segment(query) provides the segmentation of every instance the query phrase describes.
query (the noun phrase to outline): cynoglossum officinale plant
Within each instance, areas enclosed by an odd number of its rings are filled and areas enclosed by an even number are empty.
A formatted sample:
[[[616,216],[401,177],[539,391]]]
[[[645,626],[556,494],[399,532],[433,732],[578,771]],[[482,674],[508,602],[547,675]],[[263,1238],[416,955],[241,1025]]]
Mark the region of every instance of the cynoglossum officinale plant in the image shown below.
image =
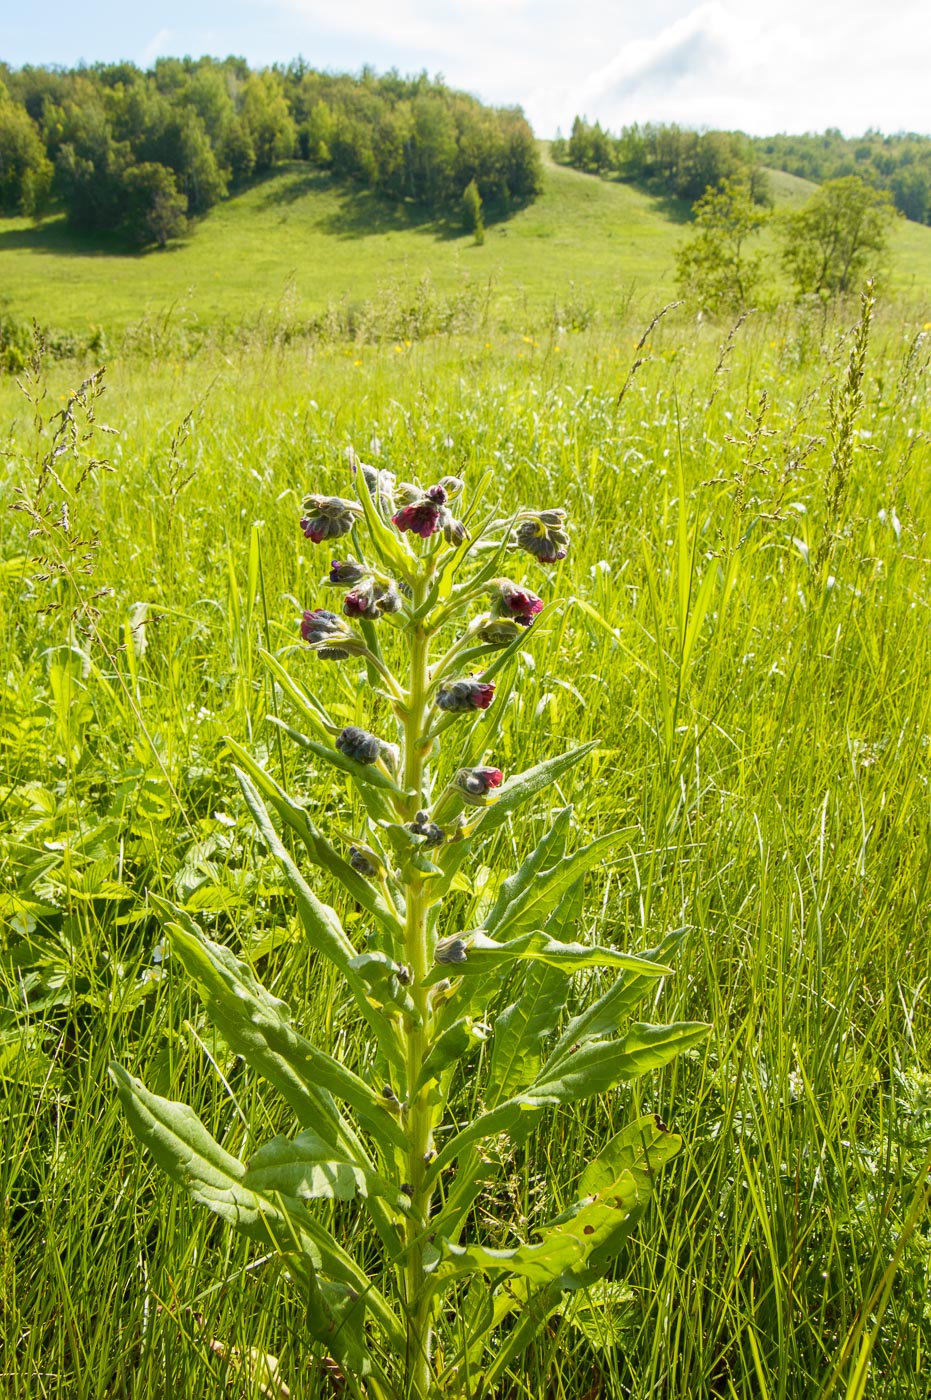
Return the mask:
[[[350,455],[351,495],[307,495],[300,525],[310,548],[327,550],[326,605],[307,609],[299,622],[307,659],[347,667],[371,701],[370,727],[337,723],[321,700],[275,656],[264,659],[299,728],[283,724],[322,782],[349,783],[360,815],[352,833],[319,830],[310,801],[290,793],[232,739],[236,775],[262,839],[281,867],[310,947],[335,967],[360,1026],[363,1050],[353,1065],[297,1029],[288,1007],[269,993],[231,949],[209,939],[186,912],[159,900],[170,947],[232,1051],[285,1097],[295,1125],[239,1159],[217,1143],[189,1107],[158,1097],[119,1065],[112,1069],[130,1125],[168,1174],[214,1211],[280,1257],[292,1286],[305,1292],[308,1340],[355,1395],[377,1398],[489,1395],[567,1292],[584,1288],[608,1271],[680,1140],[653,1115],[639,1118],[605,1144],[576,1182],[558,1183],[561,1214],[533,1222],[528,1240],[515,1243],[517,1221],[491,1236],[482,1205],[546,1112],[611,1090],[700,1042],[706,1025],[631,1023],[630,1014],[668,972],[681,929],[639,955],[575,939],[584,877],[630,833],[616,830],[574,847],[570,807],[558,812],[519,869],[493,881],[478,927],[457,927],[466,861],[479,850],[493,860],[497,833],[597,747],[591,742],[509,775],[484,758],[493,755],[518,654],[545,625],[544,602],[526,582],[509,577],[524,562],[545,576],[568,552],[565,512],[553,507],[480,517],[482,490],[471,502],[461,479],[403,483]],[[316,895],[304,871],[316,865],[341,886],[353,931]],[[590,969],[602,970],[597,994],[586,991]],[[480,1072],[479,1092],[462,1093]]]

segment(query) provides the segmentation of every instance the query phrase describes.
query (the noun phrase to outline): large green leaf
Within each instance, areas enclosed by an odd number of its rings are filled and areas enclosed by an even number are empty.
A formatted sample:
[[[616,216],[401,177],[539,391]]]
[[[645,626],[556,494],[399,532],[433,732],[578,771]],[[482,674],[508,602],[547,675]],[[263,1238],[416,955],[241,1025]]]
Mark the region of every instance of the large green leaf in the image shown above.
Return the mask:
[[[260,650],[259,654],[275,681],[303,718],[321,739],[327,740],[338,733],[341,726],[334,722],[321,702],[312,694],[299,685],[276,657],[265,650]]]
[[[511,814],[538,793],[555,783],[566,773],[596,749],[601,741],[595,740],[539,764],[521,773],[509,777],[497,794],[497,801],[482,814],[478,830],[482,836],[488,835],[502,825]]]
[[[632,834],[632,827],[607,833],[549,867],[537,869],[506,904],[501,897],[485,921],[486,932],[500,940],[506,935],[513,939],[529,930],[545,928],[548,917],[568,888],[582,875],[604,859],[606,853]],[[610,965],[619,966],[623,965],[616,962]]]
[[[403,924],[396,910],[389,906],[380,892],[341,856],[318,830],[305,809],[297,803],[278,784],[234,739],[226,738],[225,742],[237,761],[237,772],[244,771],[257,789],[272,805],[277,814],[300,838],[311,860],[320,868],[336,876],[354,900],[384,927],[393,937],[402,938]]]
[[[376,1037],[382,1052],[401,1070],[405,1063],[394,1027],[370,1003],[367,986],[353,965],[357,951],[346,935],[334,910],[317,899],[298,869],[290,853],[284,845],[256,788],[244,772],[234,768],[248,806],[270,853],[277,860],[296,899],[299,915],[310,945],[329,959],[342,973],[359,1008]]]
[[[520,996],[496,1017],[488,1083],[484,1096],[487,1107],[494,1107],[531,1082],[539,1070],[544,1040],[554,1032],[571,984],[560,969],[541,961],[531,963],[522,976]],[[550,920],[549,931],[551,936],[572,931],[582,909],[582,881],[567,890]]]
[[[300,1200],[323,1198],[350,1200],[357,1196],[383,1196],[395,1209],[405,1212],[409,1209],[409,1198],[399,1187],[371,1169],[363,1166],[309,1129],[291,1138],[283,1136],[275,1137],[258,1149],[248,1160],[242,1181],[244,1185],[261,1194],[277,1193]]]
[[[510,1133],[525,1114],[539,1115],[544,1108],[580,1101],[608,1090],[643,1073],[660,1067],[706,1037],[710,1027],[703,1023],[684,1022],[667,1025],[634,1024],[622,1039],[611,1041],[592,1041],[557,1065],[550,1060],[535,1080],[522,1092],[476,1118],[448,1141],[428,1169],[427,1178],[431,1182],[466,1149],[501,1132]]]
[[[154,1095],[120,1065],[110,1067],[126,1117],[135,1135],[152,1153],[161,1168],[196,1199],[246,1235],[289,1256],[297,1256],[298,1270],[308,1288],[308,1323],[315,1337],[326,1344],[336,1358],[366,1373],[370,1366],[364,1348],[362,1325],[366,1306],[396,1345],[403,1345],[401,1322],[355,1260],[311,1217],[299,1200],[288,1201],[278,1190],[268,1195],[245,1183],[246,1167],[217,1143],[189,1106]],[[348,1303],[359,1303],[350,1327]],[[323,1270],[333,1282],[325,1285],[318,1276]]]
[[[425,985],[432,985],[448,976],[467,977],[481,975],[503,968],[515,961],[536,961],[561,970],[565,975],[597,966],[627,969],[645,977],[657,978],[671,973],[670,967],[613,948],[577,943],[563,943],[540,931],[524,933],[508,942],[500,943],[490,937],[481,929],[462,934],[461,960],[451,963],[438,962],[425,980]]]
[[[573,810],[570,805],[558,812],[543,837],[533,851],[524,860],[518,870],[503,881],[498,891],[497,897],[487,916],[486,926],[490,928],[500,921],[508,907],[524,895],[542,870],[551,869],[565,854],[565,847]]]
[[[624,971],[606,992],[569,1021],[553,1049],[550,1061],[552,1065],[577,1052],[578,1047],[590,1040],[603,1038],[614,1033],[633,1009],[647,994],[656,990],[655,974],[651,972],[642,973]],[[669,931],[657,948],[646,951],[640,956],[647,962],[664,965],[672,959],[688,930],[684,927]]]
[[[570,1277],[587,1264],[592,1254],[606,1243],[638,1205],[637,1183],[630,1172],[623,1172],[608,1188],[580,1206],[574,1214],[540,1231],[541,1242],[503,1250],[487,1248],[477,1244],[459,1245],[439,1235],[425,1261],[425,1267],[436,1269],[441,1280],[445,1281],[461,1273],[482,1272],[520,1275],[538,1286],[560,1280],[570,1287]]]
[[[319,1049],[290,1026],[287,1005],[268,994],[249,969],[229,949],[211,941],[188,921],[166,924],[172,950],[197,986],[209,1015],[232,1049],[279,1088],[296,1110],[303,1105],[301,1093],[292,1093],[295,1085],[309,1095],[315,1109],[326,1104],[320,1092],[347,1103],[386,1150],[406,1146],[406,1135],[386,1100],[346,1066]],[[317,1127],[317,1122],[303,1120],[302,1127]],[[335,1123],[332,1107],[327,1117]],[[346,1129],[342,1119],[337,1126]]]

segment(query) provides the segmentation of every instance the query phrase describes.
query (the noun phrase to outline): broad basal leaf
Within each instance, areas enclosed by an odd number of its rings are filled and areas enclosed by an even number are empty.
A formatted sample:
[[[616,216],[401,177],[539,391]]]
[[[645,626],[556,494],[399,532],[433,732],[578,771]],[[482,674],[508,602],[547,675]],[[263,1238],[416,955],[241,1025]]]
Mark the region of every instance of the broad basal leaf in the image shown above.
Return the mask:
[[[364,1348],[362,1325],[366,1306],[398,1345],[403,1345],[403,1331],[397,1317],[357,1263],[317,1224],[297,1199],[289,1203],[281,1192],[274,1199],[246,1183],[246,1167],[216,1142],[189,1106],[155,1096],[118,1064],[109,1067],[131,1128],[141,1143],[149,1149],[162,1169],[197,1200],[267,1249],[270,1244],[284,1255],[297,1256],[295,1267],[307,1286],[308,1324],[312,1334],[326,1345],[337,1359],[368,1372],[369,1364]],[[353,1310],[354,1325],[347,1329],[347,1307],[361,1304],[361,1311]],[[319,1277],[322,1270],[331,1275],[329,1284]]]

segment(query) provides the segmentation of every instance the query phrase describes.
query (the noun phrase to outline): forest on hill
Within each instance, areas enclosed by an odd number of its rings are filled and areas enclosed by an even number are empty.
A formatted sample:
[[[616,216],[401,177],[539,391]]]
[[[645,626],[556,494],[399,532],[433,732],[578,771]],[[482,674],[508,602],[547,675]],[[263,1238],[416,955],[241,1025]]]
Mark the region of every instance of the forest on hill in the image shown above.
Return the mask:
[[[408,77],[365,69],[357,76],[319,72],[301,61],[253,71],[242,58],[160,59],[146,72],[128,62],[67,68],[0,65],[0,213],[40,216],[54,207],[65,209],[70,227],[79,232],[115,232],[136,245],[162,244],[246,181],[294,158],[360,183],[395,201],[410,201],[438,215],[454,212],[473,181],[485,208],[498,212],[531,201],[541,189],[540,159],[531,129],[519,108],[493,108],[424,74]]]
[[[861,137],[847,139],[835,128],[821,133],[751,137],[739,132],[714,130],[699,132],[670,124],[634,124],[622,128],[618,135],[576,116],[568,139],[554,141],[553,157],[582,170],[618,178],[693,202],[720,180],[747,176],[760,198],[766,197],[761,167],[776,169],[819,183],[854,176],[889,195],[902,215],[918,224],[931,222],[931,137],[909,133],[886,135],[870,130]]]

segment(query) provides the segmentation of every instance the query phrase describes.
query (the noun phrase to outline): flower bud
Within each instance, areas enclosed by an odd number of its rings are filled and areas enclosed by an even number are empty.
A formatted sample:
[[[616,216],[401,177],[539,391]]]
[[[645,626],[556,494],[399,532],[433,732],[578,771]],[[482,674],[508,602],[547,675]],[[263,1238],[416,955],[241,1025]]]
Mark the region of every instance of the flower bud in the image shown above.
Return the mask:
[[[429,847],[439,846],[445,842],[446,837],[442,827],[430,820],[429,813],[425,811],[418,811],[413,822],[409,824],[408,829],[414,834],[424,838],[424,844]]]
[[[303,502],[304,516],[299,523],[306,537],[316,544],[328,538],[337,538],[347,533],[353,528],[356,518],[362,515],[362,507],[356,502],[337,497],[328,497],[316,495],[308,495]]]
[[[449,713],[460,713],[478,709],[485,710],[490,706],[494,697],[495,685],[491,682],[482,682],[476,679],[469,678],[456,681],[446,687],[442,687],[437,691],[436,702],[439,709]]]
[[[439,484],[445,491],[447,500],[454,499],[460,495],[464,488],[464,481],[458,477],[451,475],[442,477]]]
[[[380,870],[380,864],[372,852],[366,848],[350,847],[348,854],[348,861],[353,870],[366,878],[371,879],[378,877]]]
[[[392,522],[400,532],[409,531],[425,539],[433,535],[439,527],[442,505],[421,495],[419,500],[404,506],[392,516]]]
[[[339,660],[360,652],[364,645],[339,616],[325,609],[303,611],[300,628],[302,639],[310,646],[314,648],[322,659]]]
[[[435,961],[443,965],[454,965],[464,963],[467,959],[467,946],[460,934],[454,934],[446,937],[438,941],[434,953]]]
[[[478,618],[476,628],[477,634],[485,644],[495,646],[505,646],[524,634],[524,627],[516,620],[508,618],[495,618],[486,614],[484,620]]]
[[[362,585],[353,589],[346,594],[343,604],[343,612],[347,617],[372,619],[378,616],[378,611],[371,582],[367,582]]]
[[[357,726],[348,726],[341,731],[335,742],[336,748],[348,758],[363,765],[370,765],[376,762],[380,756],[381,744],[377,737]]]
[[[343,605],[343,611],[346,616],[370,620],[375,620],[384,613],[395,613],[401,609],[401,600],[393,585],[378,583],[371,579],[367,579],[347,593]]]
[[[492,791],[500,786],[503,780],[503,774],[500,769],[488,767],[480,767],[472,769],[460,769],[453,780],[453,785],[465,801],[470,805],[482,807],[488,805],[489,795]]]
[[[390,500],[395,486],[395,477],[391,472],[363,463],[351,445],[346,450],[346,457],[353,476],[359,471],[363,475],[371,497],[375,499],[380,497],[384,500]]]
[[[496,617],[511,618],[524,627],[529,627],[533,622],[536,615],[542,611],[544,604],[538,595],[506,578],[499,578],[491,581],[489,589],[492,599],[492,609]]]
[[[566,558],[569,539],[564,527],[565,513],[562,509],[552,509],[541,512],[522,512],[518,517],[513,539],[518,547],[533,555],[540,563],[549,564]]]
[[[437,484],[428,488],[425,493],[428,499],[435,504],[442,506],[446,504],[447,498],[446,490],[442,484]]]
[[[368,567],[354,560],[350,559],[345,561],[332,560],[328,582],[333,585],[354,584],[371,576],[371,571]]]
[[[449,510],[444,508],[441,513],[441,523],[444,537],[447,542],[456,546],[460,545],[470,538],[469,533],[463,522],[455,518]]]

